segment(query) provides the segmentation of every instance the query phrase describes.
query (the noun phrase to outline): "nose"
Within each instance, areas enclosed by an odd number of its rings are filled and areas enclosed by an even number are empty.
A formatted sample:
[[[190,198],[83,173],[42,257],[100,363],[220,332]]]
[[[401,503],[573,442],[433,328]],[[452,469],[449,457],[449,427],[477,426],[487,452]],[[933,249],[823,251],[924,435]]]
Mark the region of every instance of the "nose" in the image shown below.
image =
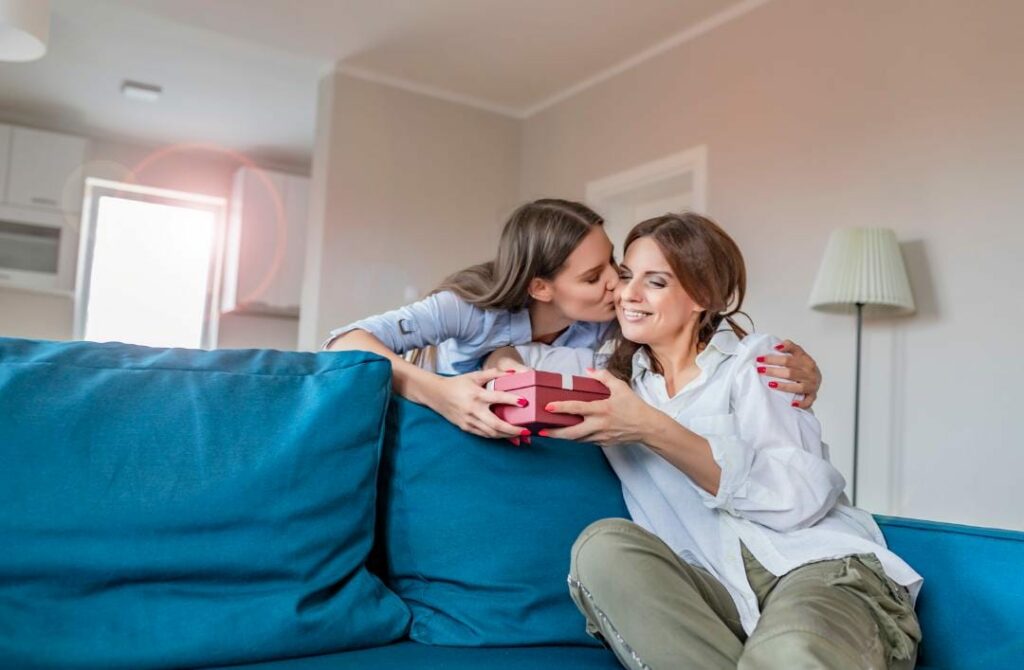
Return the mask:
[[[614,291],[619,283],[619,279],[617,270],[614,267],[610,266],[605,269],[606,276],[605,281],[607,291]]]
[[[620,277],[616,291],[618,297],[621,301],[628,302],[638,302],[639,298],[635,284],[635,279],[621,279]]]

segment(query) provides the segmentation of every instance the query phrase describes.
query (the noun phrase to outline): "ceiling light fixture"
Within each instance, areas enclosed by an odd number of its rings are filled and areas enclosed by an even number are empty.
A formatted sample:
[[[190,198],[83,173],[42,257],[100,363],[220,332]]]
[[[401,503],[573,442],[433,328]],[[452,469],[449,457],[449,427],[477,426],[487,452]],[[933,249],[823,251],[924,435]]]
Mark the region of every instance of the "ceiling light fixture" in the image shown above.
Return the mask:
[[[121,92],[125,97],[130,99],[150,102],[154,102],[158,100],[162,92],[162,87],[154,85],[125,80],[122,85]]]
[[[41,58],[47,51],[50,21],[50,0],[0,0],[0,61],[17,62],[26,62]]]

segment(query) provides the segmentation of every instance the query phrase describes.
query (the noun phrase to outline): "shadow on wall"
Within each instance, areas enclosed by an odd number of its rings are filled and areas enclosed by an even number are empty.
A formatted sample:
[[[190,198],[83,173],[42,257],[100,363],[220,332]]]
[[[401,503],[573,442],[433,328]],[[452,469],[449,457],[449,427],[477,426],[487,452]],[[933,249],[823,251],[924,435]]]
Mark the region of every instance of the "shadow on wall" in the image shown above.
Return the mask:
[[[931,325],[939,320],[940,312],[932,273],[924,240],[919,239],[900,243],[901,249],[915,303],[915,312],[910,315],[874,314],[865,310],[865,328],[884,339],[877,341],[880,347],[871,358],[883,368],[871,371],[885,384],[874,386],[883,403],[877,407],[885,416],[876,414],[876,418],[884,420],[888,427],[887,432],[876,436],[887,443],[887,455],[877,454],[887,461],[887,495],[889,513],[900,514],[907,507],[905,480],[907,472],[905,446],[908,438],[906,429],[907,393],[907,333],[909,328],[922,325]]]

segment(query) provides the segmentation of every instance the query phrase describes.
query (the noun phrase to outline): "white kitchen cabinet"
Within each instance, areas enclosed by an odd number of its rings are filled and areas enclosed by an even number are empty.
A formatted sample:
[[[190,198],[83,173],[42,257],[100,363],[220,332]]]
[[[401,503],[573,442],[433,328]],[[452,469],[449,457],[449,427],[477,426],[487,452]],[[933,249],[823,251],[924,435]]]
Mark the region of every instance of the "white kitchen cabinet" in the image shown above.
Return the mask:
[[[81,211],[82,195],[82,169],[86,157],[87,140],[79,137],[27,128],[13,127],[10,136],[10,148],[8,153],[5,201],[9,205],[75,212]]]
[[[306,240],[306,219],[308,208],[308,178],[279,172],[243,167],[235,175],[230,208],[225,252],[222,311],[297,317],[300,303]]]

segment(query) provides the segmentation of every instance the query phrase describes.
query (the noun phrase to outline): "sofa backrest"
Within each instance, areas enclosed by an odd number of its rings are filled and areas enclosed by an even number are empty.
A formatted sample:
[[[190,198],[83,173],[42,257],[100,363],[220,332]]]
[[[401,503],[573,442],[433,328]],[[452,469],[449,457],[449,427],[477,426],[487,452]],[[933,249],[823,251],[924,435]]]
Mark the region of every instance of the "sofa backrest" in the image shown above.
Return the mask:
[[[877,520],[891,549],[906,560],[925,580],[917,602],[917,610],[923,631],[923,639],[919,655],[919,665],[946,668],[993,668],[1024,667],[1024,533],[883,516],[876,516]]]

